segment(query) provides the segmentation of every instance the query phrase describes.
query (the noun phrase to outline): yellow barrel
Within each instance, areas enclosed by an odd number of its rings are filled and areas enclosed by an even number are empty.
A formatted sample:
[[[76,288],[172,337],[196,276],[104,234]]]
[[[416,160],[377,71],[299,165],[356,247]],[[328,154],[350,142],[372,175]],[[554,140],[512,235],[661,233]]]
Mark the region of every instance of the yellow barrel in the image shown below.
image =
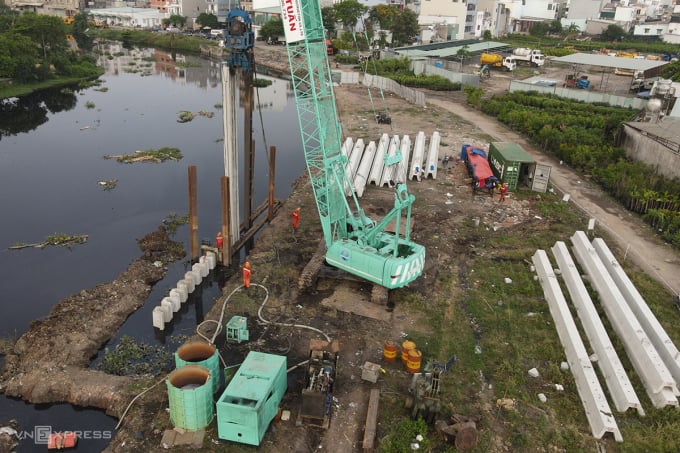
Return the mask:
[[[394,340],[388,339],[384,341],[384,361],[389,363],[395,362],[397,356],[398,350],[398,344]]]
[[[420,371],[422,354],[420,350],[414,349],[409,350],[407,364],[406,363],[407,372],[412,373],[416,373]]]
[[[408,360],[408,351],[416,348],[416,346],[415,342],[408,340],[407,340],[402,343],[402,352],[401,356],[403,365],[406,365]]]

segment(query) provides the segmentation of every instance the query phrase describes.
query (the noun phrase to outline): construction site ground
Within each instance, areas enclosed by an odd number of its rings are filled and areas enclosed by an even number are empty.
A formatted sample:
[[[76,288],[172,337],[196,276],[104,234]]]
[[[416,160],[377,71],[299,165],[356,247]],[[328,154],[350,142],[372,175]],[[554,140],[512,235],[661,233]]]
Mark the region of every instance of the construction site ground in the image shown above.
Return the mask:
[[[330,428],[324,429],[296,422],[304,379],[303,366],[289,374],[289,388],[280,408],[290,412],[290,420],[275,420],[257,451],[328,452],[361,451],[370,388],[381,388],[377,444],[408,411],[403,408],[411,378],[400,361],[386,364],[383,359],[384,340],[424,339],[452,335],[452,329],[476,330],[474,316],[466,312],[466,286],[478,286],[485,277],[483,269],[469,269],[467,261],[483,252],[484,236],[509,235],[528,238],[558,226],[534,205],[542,196],[526,190],[511,194],[504,204],[484,191],[473,195],[464,164],[455,161],[445,170],[440,162],[437,178],[409,182],[409,191],[415,195],[413,239],[427,247],[425,274],[406,289],[394,291],[390,298],[399,302],[385,306],[371,303],[372,285],[322,274],[313,290],[303,293],[298,290],[299,275],[317,250],[322,234],[316,215],[316,204],[305,174],[301,177],[278,217],[262,233],[248,258],[253,267],[253,279],[267,288],[268,295],[260,287],[237,291],[228,303],[228,313],[248,316],[251,327],[251,342],[223,349],[225,356],[237,361],[251,349],[287,355],[289,367],[307,359],[310,339],[321,336],[305,329],[258,324],[256,317],[261,304],[268,297],[261,316],[270,321],[308,325],[321,330],[340,342],[340,361],[333,401]],[[486,146],[490,140],[512,140],[521,144],[539,160],[559,166],[509,130],[464,105],[462,93],[427,93],[428,107],[416,107],[389,93],[380,101],[392,116],[392,125],[377,125],[366,103],[366,88],[358,86],[338,86],[336,94],[344,135],[376,141],[382,133],[414,136],[418,131],[442,133],[440,155],[457,155],[463,142]],[[564,191],[572,194],[570,203],[578,213],[583,230],[590,216],[617,232],[617,236],[629,244],[642,244],[634,250],[641,255],[647,250],[657,250],[649,260],[640,263],[668,276],[678,271],[679,261],[676,254],[665,245],[658,242],[642,222],[627,213],[589,182],[562,166],[553,173],[555,194],[545,194],[559,204]],[[444,414],[459,413],[479,420],[480,444],[477,451],[513,451],[516,447],[509,432],[508,420],[496,403],[507,394],[496,394],[493,383],[486,381],[480,369],[477,383],[458,381],[470,371],[452,373],[447,388],[478,388],[455,403],[450,398]],[[380,218],[393,206],[393,188],[369,186],[360,202],[369,216]],[[419,302],[444,298],[450,301],[441,325],[432,326]],[[128,451],[130,445],[140,446],[125,427],[111,446],[111,451]],[[367,362],[381,364],[382,370],[377,385],[362,380],[362,366]],[[221,451],[225,444],[218,440],[214,425],[206,432],[205,451]],[[301,206],[302,218],[300,229],[293,234],[289,212]],[[170,427],[166,410],[158,412],[152,424],[158,430]],[[585,439],[590,436],[584,413],[578,428]],[[423,364],[432,359],[443,362],[450,358],[445,351],[438,355],[423,358]],[[558,442],[546,447],[546,451],[563,451],[565,447]],[[248,447],[231,444],[228,451],[253,451]],[[233,277],[225,293],[240,285],[239,277]],[[157,394],[157,407],[166,408],[162,391]],[[144,444],[145,449],[161,448],[152,441]],[[208,316],[219,316],[219,304]],[[525,258],[526,272],[530,274],[528,253]],[[462,313],[465,325],[456,325]],[[453,279],[459,283],[451,287],[447,282]],[[585,215],[574,202],[589,211]],[[542,301],[541,293],[531,297]],[[587,444],[594,447],[592,436]],[[547,414],[542,409],[528,409]]]
[[[536,247],[550,248],[556,240],[570,240],[565,230],[563,209],[574,210],[568,227],[585,229],[590,218],[596,218],[596,233],[604,235],[620,258],[626,253],[626,266],[635,271],[641,269],[669,290],[662,298],[670,305],[679,292],[680,258],[669,246],[660,242],[644,224],[605,195],[590,181],[544,155],[519,136],[465,104],[465,94],[426,92],[427,107],[415,106],[389,93],[372,93],[376,110],[390,112],[392,124],[377,124],[365,86],[347,85],[336,88],[336,100],[345,136],[377,141],[382,133],[413,136],[420,131],[441,134],[440,155],[458,156],[463,142],[484,146],[495,140],[519,142],[538,162],[552,165],[552,193],[540,194],[524,189],[511,193],[505,203],[483,191],[473,195],[465,166],[454,159],[446,169],[440,161],[437,178],[409,182],[408,189],[417,198],[413,208],[413,239],[428,249],[423,275],[407,288],[392,291],[388,305],[371,303],[372,285],[343,277],[329,270],[322,271],[315,287],[301,292],[298,280],[323,238],[312,190],[305,174],[300,177],[277,217],[262,231],[248,257],[256,285],[246,292],[237,273],[226,282],[223,299],[217,301],[205,319],[218,319],[226,297],[225,323],[233,315],[246,315],[251,332],[249,342],[227,346],[222,333],[216,339],[228,364],[238,363],[250,350],[286,355],[289,367],[308,359],[310,340],[322,337],[309,329],[274,325],[278,323],[312,326],[340,343],[340,358],[328,430],[297,422],[304,376],[304,365],[289,373],[288,389],[281,404],[282,414],[290,413],[290,419],[276,418],[258,448],[218,440],[216,421],[207,428],[200,451],[334,452],[361,452],[370,388],[381,388],[376,441],[379,445],[409,411],[403,407],[411,378],[400,361],[385,364],[382,357],[385,339],[413,339],[424,352],[423,365],[433,359],[444,363],[455,354],[459,358],[444,378],[442,418],[457,413],[477,419],[479,439],[476,451],[518,451],[528,444],[521,432],[534,430],[526,420],[542,420],[555,435],[527,445],[533,451],[567,451],[571,447],[618,449],[612,439],[595,442],[581,408],[572,420],[560,419],[559,408],[524,401],[521,418],[496,401],[514,397],[508,383],[495,380],[499,370],[483,369],[475,357],[486,352],[477,348],[483,338],[496,335],[490,327],[481,328],[468,293],[491,283],[484,267],[500,264],[526,285],[524,298],[533,304],[537,329],[557,341],[539,286],[531,282],[530,259]],[[164,376],[110,377],[85,372],[88,357],[113,334],[126,317],[115,296],[133,290],[138,281],[128,270],[112,292],[104,285],[59,303],[48,318],[34,324],[7,356],[2,383],[4,392],[35,402],[63,401],[99,407],[120,418],[129,399],[160,380]],[[107,452],[166,451],[162,438],[170,424],[166,389],[164,383],[143,394],[129,410]],[[381,218],[394,204],[393,188],[369,186],[359,203],[372,218]],[[551,371],[555,365],[537,353],[535,357],[521,357],[508,362],[523,375],[532,366]],[[255,56],[285,70],[286,62],[281,46],[258,46]],[[78,300],[90,294],[116,315],[115,322]],[[375,384],[360,379],[366,361],[380,364],[383,370]],[[493,76],[484,86],[488,94],[506,90],[509,79]],[[489,245],[501,237],[516,237],[517,251],[498,250]],[[486,303],[490,313],[504,313],[510,302],[497,299]],[[579,401],[572,381],[564,376],[566,400]],[[300,228],[294,233],[289,213],[298,206],[302,212]],[[142,303],[149,287],[140,287],[134,296],[125,297],[131,305]],[[161,253],[148,251],[142,271],[147,273]],[[54,348],[66,355],[59,365],[48,363]],[[541,343],[541,337],[528,330],[523,338],[528,342]],[[39,333],[42,328],[53,339],[68,338],[49,345]],[[444,445],[432,432],[423,434],[439,449]],[[43,361],[45,373],[33,373],[31,364]],[[680,326],[680,317],[676,312],[663,321]],[[531,391],[542,391],[549,382],[529,384]],[[150,285],[161,276],[149,275],[143,282]],[[66,323],[59,319],[62,314],[79,322]],[[452,347],[449,338],[466,338]],[[47,376],[60,375],[59,381],[47,382]],[[563,194],[571,194],[568,204],[561,201]],[[546,201],[556,208],[546,213]],[[432,306],[442,309],[432,317]],[[574,436],[566,442],[564,432]]]

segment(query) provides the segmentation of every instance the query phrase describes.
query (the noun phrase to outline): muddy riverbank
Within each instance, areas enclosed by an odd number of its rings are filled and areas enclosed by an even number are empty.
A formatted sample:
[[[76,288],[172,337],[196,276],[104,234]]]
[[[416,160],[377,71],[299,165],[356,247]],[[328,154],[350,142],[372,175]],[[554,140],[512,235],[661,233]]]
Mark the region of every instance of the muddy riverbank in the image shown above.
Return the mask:
[[[88,368],[92,358],[117,331],[129,315],[142,306],[148,297],[154,284],[164,277],[166,264],[182,258],[185,254],[182,244],[171,240],[165,228],[161,226],[157,231],[150,233],[138,241],[142,255],[131,263],[114,281],[81,291],[57,303],[46,318],[32,322],[27,332],[18,339],[6,357],[0,380],[0,387],[7,396],[20,398],[32,403],[52,403],[63,402],[84,407],[93,407],[105,410],[107,414],[119,417],[134,394],[131,390],[146,377],[131,377],[115,376]]]

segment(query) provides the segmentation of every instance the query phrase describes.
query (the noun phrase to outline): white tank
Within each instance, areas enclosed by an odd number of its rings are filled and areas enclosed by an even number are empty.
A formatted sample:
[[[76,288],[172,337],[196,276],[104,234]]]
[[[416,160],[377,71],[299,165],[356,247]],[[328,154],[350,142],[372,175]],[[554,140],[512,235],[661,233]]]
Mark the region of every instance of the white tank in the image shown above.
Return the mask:
[[[655,113],[660,111],[662,106],[662,101],[659,99],[650,99],[647,104],[646,109],[650,112],[651,112]]]
[[[531,49],[527,48],[515,48],[513,52],[514,55],[523,56],[527,56],[531,54]]]
[[[660,79],[655,82],[653,89],[652,95],[661,96],[665,96],[670,91],[672,80],[666,79]]]

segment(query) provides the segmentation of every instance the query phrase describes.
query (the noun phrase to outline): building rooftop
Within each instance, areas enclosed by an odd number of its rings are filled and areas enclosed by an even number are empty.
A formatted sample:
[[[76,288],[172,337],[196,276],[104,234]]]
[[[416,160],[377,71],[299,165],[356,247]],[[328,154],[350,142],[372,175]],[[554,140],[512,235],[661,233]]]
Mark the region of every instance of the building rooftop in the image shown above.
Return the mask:
[[[667,64],[667,62],[642,59],[608,56],[599,54],[581,53],[576,53],[562,57],[552,58],[551,61],[555,62],[613,68],[626,69],[624,70],[646,71]]]
[[[467,51],[472,55],[480,54],[487,51],[500,52],[508,52],[512,50],[512,46],[505,43],[490,41],[481,41],[474,39],[472,40],[467,40],[449,41],[415,46],[401,47],[393,49],[399,54],[413,58],[423,57],[430,58],[455,59],[458,53],[463,47],[467,46]]]
[[[626,125],[640,131],[642,134],[654,139],[659,142],[664,144],[677,153],[680,148],[680,118],[675,118],[670,116],[666,116],[661,120],[657,122],[627,122]]]

